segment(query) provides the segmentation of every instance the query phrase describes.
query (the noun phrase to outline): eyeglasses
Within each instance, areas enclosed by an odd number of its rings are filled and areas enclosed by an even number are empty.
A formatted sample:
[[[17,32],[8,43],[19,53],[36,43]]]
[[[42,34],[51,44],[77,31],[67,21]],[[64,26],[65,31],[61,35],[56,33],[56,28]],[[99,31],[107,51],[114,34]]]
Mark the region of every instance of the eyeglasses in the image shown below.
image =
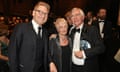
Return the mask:
[[[40,10],[33,10],[41,14],[47,15],[49,13],[46,13]]]

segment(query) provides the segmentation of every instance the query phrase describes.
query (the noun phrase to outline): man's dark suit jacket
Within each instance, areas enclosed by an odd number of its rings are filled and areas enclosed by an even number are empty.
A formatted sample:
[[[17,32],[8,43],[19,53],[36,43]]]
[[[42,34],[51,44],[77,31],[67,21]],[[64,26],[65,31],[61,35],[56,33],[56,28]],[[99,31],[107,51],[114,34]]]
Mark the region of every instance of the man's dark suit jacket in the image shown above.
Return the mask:
[[[115,51],[113,47],[112,40],[112,23],[110,21],[104,20],[104,25],[102,33],[104,33],[103,41],[105,46],[105,50],[104,53],[99,56],[100,66],[101,70],[107,70],[108,69],[109,71],[109,67],[113,61],[111,60],[113,59],[112,56],[113,55]],[[97,28],[100,34],[99,23],[99,21],[97,20],[95,21],[93,21],[92,25],[97,27]],[[103,72],[108,72],[106,71],[100,71]],[[108,60],[109,60],[109,61],[108,62]]]
[[[10,40],[9,51],[8,49],[9,53],[10,67],[11,72],[33,72],[33,70],[35,63],[36,47],[36,42],[37,36],[33,28],[32,23],[31,21],[30,23],[26,24],[25,23],[19,24],[16,26],[11,36]],[[47,70],[46,68],[47,66],[47,51],[48,41],[47,32],[43,27],[43,34],[42,36],[44,40],[44,64],[45,70]],[[48,71],[44,71],[46,72]]]
[[[102,31],[104,34],[104,39],[103,37],[104,42],[109,41],[107,40],[111,40],[112,36],[112,23],[109,21],[105,20],[104,23],[103,31]],[[97,20],[95,21],[93,21],[92,25],[97,27],[97,28],[100,33],[99,25],[99,21]]]
[[[83,40],[87,40],[90,44],[91,46],[92,47],[88,49],[84,49],[85,54],[87,58],[86,57],[85,64],[83,67],[83,71],[88,72],[99,72],[99,66],[98,59],[98,55],[104,52],[104,45],[100,36],[100,34],[99,34],[97,29],[93,26],[89,26],[84,24],[81,35],[81,38],[79,39]],[[71,39],[72,37],[72,41],[73,41],[75,33],[74,31],[76,30],[73,29],[70,35]]]

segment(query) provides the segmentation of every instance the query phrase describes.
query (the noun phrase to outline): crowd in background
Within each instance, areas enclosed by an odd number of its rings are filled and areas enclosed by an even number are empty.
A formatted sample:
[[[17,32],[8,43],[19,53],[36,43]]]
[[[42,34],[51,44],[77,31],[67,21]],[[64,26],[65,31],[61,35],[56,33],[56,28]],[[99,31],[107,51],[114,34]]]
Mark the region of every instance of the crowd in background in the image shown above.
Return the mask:
[[[3,29],[7,29],[11,31],[9,32],[11,32],[15,25],[21,23],[26,22],[24,23],[28,23],[31,19],[31,16],[18,16],[16,15],[12,16],[8,16],[0,15],[0,28]],[[95,21],[97,19],[98,15],[98,13],[95,14],[93,11],[88,11],[87,13],[86,11],[85,23],[88,23],[88,25],[91,25],[93,21]],[[47,22],[45,25],[46,28],[48,28],[52,26],[53,26],[52,29],[53,27],[54,29],[54,25],[52,25],[55,20],[57,17],[61,17],[61,16],[57,16],[53,13],[51,12],[49,15],[48,21]],[[112,27],[113,32],[114,30],[113,36],[117,36],[115,37],[120,38],[119,35],[120,37],[119,33],[120,35],[119,29],[120,31],[120,27],[119,24],[116,24],[116,27]],[[68,14],[69,16],[69,11],[63,16],[62,17],[65,17],[67,20],[69,24],[69,25],[69,26],[73,26],[71,25],[70,24],[72,24],[69,19]],[[48,23],[50,23],[50,24],[46,24]],[[112,24],[114,24],[113,22]]]

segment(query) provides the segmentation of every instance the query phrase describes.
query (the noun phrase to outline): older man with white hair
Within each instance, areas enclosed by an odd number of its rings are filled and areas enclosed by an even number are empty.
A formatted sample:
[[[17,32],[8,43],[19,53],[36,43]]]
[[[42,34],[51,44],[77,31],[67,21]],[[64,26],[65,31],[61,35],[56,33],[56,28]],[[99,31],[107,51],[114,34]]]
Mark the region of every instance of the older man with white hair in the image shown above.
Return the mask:
[[[75,27],[76,28],[72,29],[70,36],[72,40],[73,44],[72,55],[72,72],[99,72],[98,61],[97,56],[103,52],[104,52],[104,45],[103,45],[101,37],[97,29],[93,26],[87,26],[87,24],[84,24],[85,15],[82,9],[78,8],[73,8],[71,11],[71,18],[72,22]]]

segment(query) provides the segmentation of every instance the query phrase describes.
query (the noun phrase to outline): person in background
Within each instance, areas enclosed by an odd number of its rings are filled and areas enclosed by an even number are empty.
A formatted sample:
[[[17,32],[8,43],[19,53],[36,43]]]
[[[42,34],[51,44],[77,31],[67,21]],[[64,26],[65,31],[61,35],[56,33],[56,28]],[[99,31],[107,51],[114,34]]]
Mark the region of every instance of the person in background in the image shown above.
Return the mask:
[[[70,26],[72,26],[72,22],[70,16],[71,18],[71,12],[69,11],[67,11],[65,15],[65,17],[68,23],[68,26],[72,27]]]
[[[89,25],[91,25],[93,20],[93,12],[92,11],[88,11],[85,18],[85,23]]]
[[[8,57],[8,49],[9,39],[7,37],[9,33],[8,34],[8,30],[4,29],[0,29],[0,72],[8,72],[9,71],[8,60],[9,60]]]
[[[74,23],[75,28],[73,29],[72,30],[70,36],[72,40],[72,47],[73,45],[72,50],[72,72],[99,72],[99,66],[98,59],[98,55],[104,52],[104,45],[101,38],[99,33],[96,27],[92,26],[88,26],[88,25],[84,23],[85,15],[82,9],[76,7],[72,9],[71,12],[71,18],[73,25]]]
[[[112,55],[112,54],[114,51],[112,47],[112,23],[106,19],[107,14],[107,10],[103,8],[101,8],[100,10],[99,8],[97,20],[93,21],[92,25],[96,27],[97,27],[97,28],[99,32],[99,34],[100,34],[105,46],[105,50],[104,53],[99,56],[100,64],[100,68],[101,72],[109,72],[110,69],[109,69],[111,65]]]
[[[68,32],[69,30],[68,34],[70,34],[72,29],[74,28],[74,26],[71,20],[71,11],[67,11],[67,14],[66,12],[65,17],[68,23]]]
[[[8,50],[8,54],[10,62],[10,71],[13,72],[48,72],[48,40],[49,40],[47,31],[43,26],[47,20],[49,11],[50,11],[50,6],[49,4],[45,2],[39,1],[34,7],[33,11],[32,12],[32,16],[33,16],[32,20],[28,23],[23,23],[17,24],[13,31],[13,32],[10,38],[10,42]]]
[[[55,22],[54,23],[58,33],[54,39],[54,37],[50,39],[49,45],[50,51],[50,57],[49,55],[50,59],[49,57],[50,61],[50,72],[71,72],[71,50],[72,52],[71,47],[72,47],[71,44],[71,40],[67,35],[68,26],[67,21],[63,18],[57,18]]]

